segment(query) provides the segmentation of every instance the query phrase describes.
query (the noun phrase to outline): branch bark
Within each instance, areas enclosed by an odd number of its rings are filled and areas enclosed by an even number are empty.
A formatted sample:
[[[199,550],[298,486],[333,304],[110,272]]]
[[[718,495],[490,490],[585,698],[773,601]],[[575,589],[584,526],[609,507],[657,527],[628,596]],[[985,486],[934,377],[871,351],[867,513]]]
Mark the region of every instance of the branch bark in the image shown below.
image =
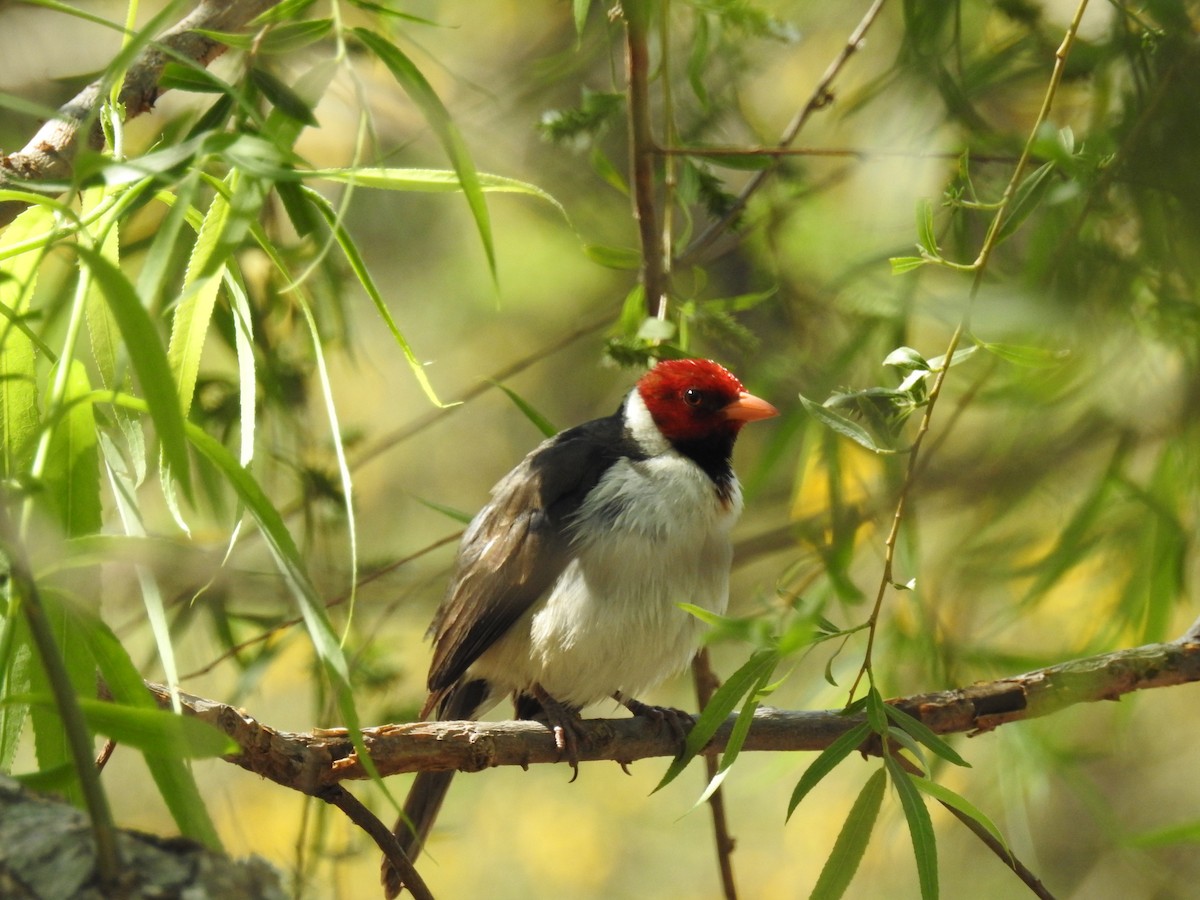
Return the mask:
[[[966,732],[974,736],[1012,722],[1049,715],[1074,704],[1117,699],[1130,692],[1200,682],[1200,636],[1194,629],[1176,641],[1141,646],[1055,665],[1019,675],[952,690],[918,694],[891,701],[939,734]],[[551,733],[535,721],[465,722],[452,721],[381,725],[363,730],[364,741],[381,775],[442,770],[477,771],[494,766],[543,764],[561,761]],[[282,785],[315,796],[331,784],[368,778],[343,728],[306,733],[281,732],[228,705],[184,694],[184,709],[230,735],[244,750],[227,760]],[[757,751],[822,750],[862,719],[836,710],[792,711],[764,708],[758,710],[743,749]],[[673,756],[679,748],[675,737],[642,717],[623,719],[590,719],[582,724],[587,738],[578,754],[583,761],[610,760],[625,764],[643,758]],[[713,755],[724,750],[735,722],[731,716],[704,752]],[[162,705],[169,706],[169,691],[162,685],[148,684]]]
[[[255,17],[276,4],[280,0],[201,0],[193,11],[144,50],[128,68],[119,96],[128,120],[151,110],[161,92],[158,85],[165,64],[171,59],[185,58],[206,66],[227,50],[224,44],[198,33],[197,29],[230,32],[239,30]],[[96,115],[107,89],[103,77],[91,83],[58,110],[58,114],[44,124],[22,149],[7,155],[0,154],[0,189],[71,181],[73,156],[78,149],[81,129],[87,129],[82,137],[93,150],[101,147],[104,138]],[[11,221],[28,205],[18,201],[0,202],[0,228]]]

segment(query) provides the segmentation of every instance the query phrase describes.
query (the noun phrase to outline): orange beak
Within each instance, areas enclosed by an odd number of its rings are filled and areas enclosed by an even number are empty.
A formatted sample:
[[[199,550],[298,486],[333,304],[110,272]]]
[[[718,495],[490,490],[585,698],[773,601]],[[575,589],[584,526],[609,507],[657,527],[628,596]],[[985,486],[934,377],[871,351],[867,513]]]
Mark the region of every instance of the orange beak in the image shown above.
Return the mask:
[[[748,422],[777,416],[779,412],[773,405],[752,394],[742,391],[737,399],[723,408],[722,412],[727,419],[742,422]]]

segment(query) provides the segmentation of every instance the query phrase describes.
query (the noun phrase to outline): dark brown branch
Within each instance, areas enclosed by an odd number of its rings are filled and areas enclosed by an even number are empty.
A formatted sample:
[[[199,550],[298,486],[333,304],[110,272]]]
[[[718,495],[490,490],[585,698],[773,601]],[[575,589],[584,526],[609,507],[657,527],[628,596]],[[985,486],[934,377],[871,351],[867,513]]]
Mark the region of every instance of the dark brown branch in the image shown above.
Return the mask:
[[[649,90],[650,66],[648,44],[648,4],[642,0],[632,0],[622,6],[626,27],[626,54],[628,85],[628,112],[629,146],[634,218],[638,225],[642,256],[642,278],[647,315],[661,317],[665,314],[666,292],[663,259],[657,220],[654,174],[654,144],[651,125]]]
[[[415,900],[433,900],[433,895],[401,847],[395,833],[340,784],[331,784],[317,793],[318,797],[343,811],[352,822],[364,830],[376,843],[392,866],[400,873],[401,882]]]
[[[128,120],[151,110],[161,92],[158,83],[166,62],[173,58],[185,58],[206,66],[226,50],[225,45],[198,33],[197,29],[230,32],[237,31],[257,15],[277,4],[280,0],[201,0],[196,9],[144,50],[128,68],[119,96]],[[71,178],[71,166],[81,128],[87,128],[85,138],[88,146],[97,150],[102,144],[103,137],[97,118],[97,112],[107,90],[104,79],[97,79],[59,109],[56,117],[46,122],[22,149],[7,155],[0,155],[0,188],[40,182],[68,182]],[[0,227],[17,216],[26,205],[16,201],[0,202]]]
[[[1200,635],[1190,633],[1176,642],[1146,645],[1051,666],[1021,675],[950,690],[910,696],[892,701],[940,734],[963,732],[977,735],[1008,723],[1048,715],[1076,703],[1117,699],[1128,692],[1200,682]],[[364,729],[363,738],[381,775],[441,770],[477,771],[495,766],[555,763],[560,755],[549,732],[536,722],[427,722],[387,725]],[[184,694],[182,698],[187,711],[230,735],[244,750],[229,761],[287,787],[314,795],[330,784],[368,777],[343,729],[298,733],[278,732],[231,706]],[[835,711],[791,711],[763,708],[758,711],[743,749],[757,751],[819,751],[861,720]],[[642,717],[623,719],[590,719],[582,724],[587,738],[578,754],[583,761],[610,760],[625,763],[644,758],[673,756],[678,748],[673,736]],[[717,753],[724,749],[734,722],[731,716],[704,752]],[[170,703],[166,687],[149,685],[164,706]]]
[[[723,787],[719,787],[710,796],[708,802],[713,823],[715,846],[725,900],[736,900],[738,895],[732,861],[732,854],[736,845],[728,826]],[[721,685],[712,667],[708,648],[702,648],[693,661],[692,670],[699,708],[704,709]],[[717,758],[711,754],[704,757],[707,782],[711,782],[718,772]]]

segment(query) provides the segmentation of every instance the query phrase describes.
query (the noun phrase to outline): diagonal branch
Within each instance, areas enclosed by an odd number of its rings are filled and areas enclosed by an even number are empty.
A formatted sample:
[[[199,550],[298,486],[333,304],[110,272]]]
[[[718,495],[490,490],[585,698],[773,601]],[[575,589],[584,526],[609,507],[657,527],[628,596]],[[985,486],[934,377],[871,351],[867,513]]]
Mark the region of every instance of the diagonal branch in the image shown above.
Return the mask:
[[[201,0],[193,11],[144,50],[128,68],[119,96],[128,120],[151,110],[161,92],[158,85],[165,63],[172,58],[184,58],[206,66],[226,50],[225,45],[200,33],[198,29],[229,32],[237,30],[280,0]],[[44,124],[22,149],[10,154],[0,154],[0,189],[32,183],[70,182],[73,156],[78,146],[80,130],[86,128],[85,140],[90,148],[98,149],[104,140],[96,114],[108,89],[102,77],[91,83],[58,110],[58,114]],[[11,221],[26,205],[18,201],[0,202],[0,227]]]
[[[978,735],[1008,723],[1049,715],[1077,703],[1116,699],[1134,691],[1200,682],[1200,635],[1193,630],[1177,641],[1145,645],[1055,665],[1019,675],[951,690],[909,696],[891,701],[940,734],[965,732]],[[552,734],[536,722],[505,722],[427,722],[387,725],[364,729],[363,738],[381,775],[442,770],[477,771],[495,766],[560,762]],[[331,784],[368,778],[344,729],[296,733],[281,732],[260,723],[246,713],[222,703],[182,694],[185,710],[231,736],[244,750],[227,760],[289,788],[314,796]],[[862,719],[835,711],[790,711],[760,708],[742,749],[761,751],[822,750]],[[624,719],[592,719],[582,723],[586,738],[578,756],[583,761],[609,760],[625,763],[644,758],[673,756],[679,747],[676,738],[643,717]],[[704,752],[719,753],[726,747],[736,717],[729,718]],[[162,705],[169,706],[170,694],[165,686],[148,684]]]

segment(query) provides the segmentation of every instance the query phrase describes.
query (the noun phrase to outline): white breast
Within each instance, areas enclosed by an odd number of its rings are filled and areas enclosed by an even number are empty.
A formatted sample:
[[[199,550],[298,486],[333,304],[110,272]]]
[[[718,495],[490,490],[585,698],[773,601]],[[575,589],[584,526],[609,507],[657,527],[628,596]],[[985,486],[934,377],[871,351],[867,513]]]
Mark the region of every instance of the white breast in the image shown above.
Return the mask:
[[[545,597],[474,663],[472,670],[501,689],[523,691],[536,682],[562,703],[582,707],[619,691],[634,698],[687,666],[696,650],[703,624],[677,606],[685,602],[722,614],[727,606],[731,547],[729,533],[741,510],[741,490],[735,480],[725,499],[720,498],[712,480],[691,461],[672,450],[643,461],[623,460],[611,466],[577,513],[576,554]]]

